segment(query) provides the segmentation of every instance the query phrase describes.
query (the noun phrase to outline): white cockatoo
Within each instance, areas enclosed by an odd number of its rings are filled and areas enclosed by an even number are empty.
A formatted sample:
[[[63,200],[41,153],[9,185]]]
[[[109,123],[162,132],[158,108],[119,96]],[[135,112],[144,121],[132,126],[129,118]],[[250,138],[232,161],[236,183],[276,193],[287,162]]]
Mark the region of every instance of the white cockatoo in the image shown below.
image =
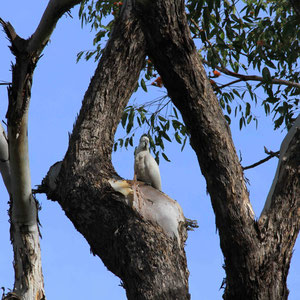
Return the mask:
[[[156,161],[150,153],[149,148],[149,139],[146,135],[142,135],[138,146],[135,150],[134,155],[134,172],[137,180],[144,182],[150,185],[160,191],[161,191],[161,180],[160,173],[158,165]]]

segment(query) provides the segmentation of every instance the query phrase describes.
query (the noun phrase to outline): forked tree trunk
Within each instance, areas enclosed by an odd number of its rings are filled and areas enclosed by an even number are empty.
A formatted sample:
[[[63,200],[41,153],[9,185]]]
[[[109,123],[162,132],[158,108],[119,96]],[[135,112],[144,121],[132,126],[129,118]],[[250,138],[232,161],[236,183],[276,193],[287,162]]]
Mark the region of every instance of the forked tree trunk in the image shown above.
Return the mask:
[[[185,13],[184,0],[135,1],[135,17],[141,21],[143,34],[134,16],[130,15],[130,19],[122,36],[118,36],[119,29],[117,25],[85,97],[82,108],[71,138],[68,152],[63,162],[57,186],[51,189],[45,184],[49,197],[60,203],[75,226],[87,239],[94,253],[100,256],[108,268],[122,279],[129,299],[188,299],[186,263],[182,245],[169,244],[151,223],[144,224],[145,220],[124,204],[124,199],[111,191],[111,187],[107,183],[115,173],[110,159],[114,133],[124,107],[132,91],[144,58],[145,49],[161,75],[172,100],[180,111],[191,136],[191,144],[197,155],[202,172],[206,179],[220,235],[221,246],[225,259],[226,283],[224,299],[287,299],[286,279],[294,243],[299,230],[299,156],[299,132],[295,131],[281,155],[280,180],[276,182],[269,209],[264,212],[258,223],[255,219],[243,176],[243,172],[234,148],[230,131],[203,68],[190,35]],[[132,2],[128,1],[123,10],[127,10]],[[123,83],[123,78],[127,77],[127,90]],[[109,86],[110,78],[114,78],[113,85]]]
[[[202,65],[191,38],[185,14],[185,4],[183,0],[137,1],[137,10],[147,42],[147,53],[162,77],[164,83],[173,102],[180,111],[191,136],[191,144],[197,155],[201,170],[206,179],[208,189],[216,217],[216,224],[219,231],[222,250],[225,258],[226,284],[224,299],[286,299],[288,295],[286,281],[294,244],[299,230],[300,217],[299,210],[300,206],[299,161],[300,146],[299,139],[299,126],[288,141],[284,151],[281,151],[281,163],[278,179],[274,189],[269,210],[265,211],[257,223],[252,210],[244,180],[243,172],[233,144],[230,131]]]
[[[144,209],[149,204],[151,209],[161,197],[165,198],[162,193],[149,186],[148,192],[155,195],[150,202],[146,196],[142,186],[135,190],[133,182],[120,181],[111,163],[111,155],[114,139],[114,135],[125,107],[136,86],[139,75],[145,61],[145,40],[139,24],[132,13],[132,2],[127,0],[127,6],[123,8],[120,17],[116,19],[116,23],[85,96],[69,142],[69,147],[63,162],[55,165],[51,168],[40,189],[46,191],[48,197],[59,202],[61,206],[78,231],[84,236],[90,245],[92,252],[100,257],[108,269],[121,278],[123,287],[125,288],[128,299],[135,300],[149,299],[182,300],[191,298],[188,291],[188,272],[184,247],[186,236],[185,222],[181,214],[181,221],[174,220],[177,234],[173,235],[167,234],[163,227],[148,218],[148,211]],[[177,210],[178,205],[174,200],[167,200],[171,209]],[[125,189],[111,188],[119,185],[125,185]],[[129,190],[129,196],[124,196]]]

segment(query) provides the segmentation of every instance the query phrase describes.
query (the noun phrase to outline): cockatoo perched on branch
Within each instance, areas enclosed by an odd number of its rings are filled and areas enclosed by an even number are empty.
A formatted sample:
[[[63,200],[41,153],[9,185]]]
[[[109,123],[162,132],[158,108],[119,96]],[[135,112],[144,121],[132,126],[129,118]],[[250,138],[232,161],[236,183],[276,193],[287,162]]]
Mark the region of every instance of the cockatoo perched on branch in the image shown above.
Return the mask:
[[[142,135],[138,146],[135,150],[134,155],[135,156],[134,163],[134,172],[137,180],[144,182],[161,191],[161,180],[159,168],[157,163],[149,151],[149,139],[146,135]]]

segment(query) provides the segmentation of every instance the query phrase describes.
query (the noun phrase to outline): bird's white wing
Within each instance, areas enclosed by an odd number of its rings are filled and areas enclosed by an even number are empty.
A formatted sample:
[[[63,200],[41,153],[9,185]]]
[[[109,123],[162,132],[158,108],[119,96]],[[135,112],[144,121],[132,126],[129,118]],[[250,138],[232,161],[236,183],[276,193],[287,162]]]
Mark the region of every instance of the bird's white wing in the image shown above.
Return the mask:
[[[145,157],[145,162],[147,170],[148,176],[150,180],[151,185],[155,188],[161,191],[161,180],[159,168],[157,163],[150,153],[149,152],[146,158]]]

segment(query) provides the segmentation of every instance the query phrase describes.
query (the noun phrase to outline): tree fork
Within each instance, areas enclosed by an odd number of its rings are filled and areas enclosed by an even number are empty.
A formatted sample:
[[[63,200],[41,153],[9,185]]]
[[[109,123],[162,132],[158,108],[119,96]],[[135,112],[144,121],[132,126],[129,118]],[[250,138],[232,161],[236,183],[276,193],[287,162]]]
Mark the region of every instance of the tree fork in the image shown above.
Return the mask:
[[[186,18],[184,0],[169,1],[156,0],[158,1],[136,1],[136,15],[140,19],[147,43],[147,53],[161,76],[164,83],[173,102],[180,112],[190,134],[192,146],[197,155],[201,170],[206,180],[216,218],[216,224],[219,231],[221,246],[225,258],[226,283],[224,299],[286,299],[288,292],[286,286],[286,277],[290,259],[292,254],[291,249],[298,233],[298,215],[296,210],[292,210],[296,218],[286,218],[280,205],[275,208],[271,206],[270,212],[266,215],[263,223],[266,227],[258,226],[250,203],[242,169],[232,141],[231,134],[217,99],[206,75],[192,40]],[[282,191],[286,193],[281,199],[280,203],[284,200],[288,206],[299,209],[299,198],[295,201],[295,195],[299,195],[299,181],[294,166],[288,177],[293,184]],[[279,235],[283,237],[288,233],[287,228],[293,228],[294,233],[290,239],[275,237]],[[274,256],[275,249],[289,249],[285,251],[280,251]],[[275,279],[266,281],[266,276]],[[276,215],[271,220],[271,212]],[[293,196],[289,197],[289,188]],[[261,274],[260,270],[269,270]],[[264,236],[264,242],[260,239]]]
[[[149,221],[135,209],[127,204],[122,194],[114,191],[109,182],[120,179],[113,167],[111,161],[111,156],[115,132],[125,107],[136,86],[140,72],[145,62],[145,40],[138,22],[132,12],[132,1],[127,1],[123,4],[120,16],[116,18],[114,27],[85,96],[69,142],[69,147],[63,162],[54,165],[50,170],[41,188],[53,200],[58,201],[61,206],[78,231],[85,237],[91,247],[92,252],[100,257],[108,269],[121,278],[123,287],[125,288],[128,299],[137,300],[160,299],[179,300],[190,299],[188,288],[188,272],[184,247],[184,242],[186,238],[186,229],[183,223],[179,230],[179,240],[170,237],[154,222]]]

